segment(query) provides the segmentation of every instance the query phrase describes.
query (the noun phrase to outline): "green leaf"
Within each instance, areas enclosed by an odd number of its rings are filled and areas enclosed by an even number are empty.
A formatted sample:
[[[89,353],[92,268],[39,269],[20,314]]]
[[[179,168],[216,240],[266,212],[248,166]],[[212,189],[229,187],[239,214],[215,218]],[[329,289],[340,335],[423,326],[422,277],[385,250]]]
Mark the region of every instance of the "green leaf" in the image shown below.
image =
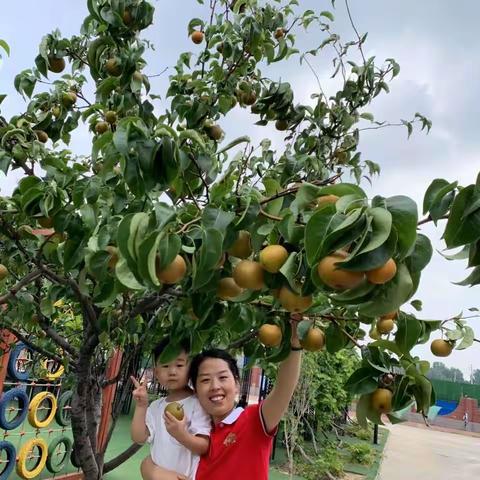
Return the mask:
[[[397,344],[391,341],[385,340],[376,340],[369,345],[373,346],[378,347],[384,350],[387,350],[395,354],[400,357],[402,356],[402,352],[401,351]]]
[[[349,340],[341,330],[332,322],[328,327],[325,333],[326,339],[326,348],[329,353],[334,353],[344,348],[348,344]]]
[[[164,363],[168,363],[176,358],[180,354],[182,350],[181,346],[173,342],[170,342],[164,349],[159,357],[158,361],[160,364]]]
[[[375,207],[367,210],[367,214],[372,217],[371,229],[372,229],[371,235],[368,243],[363,247],[360,250],[357,254],[367,253],[379,247],[386,242],[390,235],[392,224],[392,215],[388,210],[379,207]]]
[[[397,321],[398,328],[395,337],[395,342],[399,348],[402,353],[409,353],[410,351],[417,342],[422,332],[422,325],[416,318],[405,315],[401,315]]]
[[[359,306],[359,313],[368,316],[380,316],[397,309],[409,299],[413,293],[413,282],[409,272],[405,265],[401,264],[397,266],[397,273],[395,277],[384,285],[377,288],[376,293],[369,302]]]
[[[363,190],[358,186],[354,184],[344,183],[339,183],[319,188],[319,196],[332,194],[341,197],[345,195],[355,195],[361,198],[367,198],[367,196]]]
[[[361,208],[357,208],[352,210],[346,215],[338,213],[333,217],[331,222],[328,227],[328,231],[326,236],[323,240],[320,256],[322,258],[333,251],[341,249],[344,247],[349,245],[358,239],[364,236],[369,224],[366,217]]]
[[[323,244],[323,239],[326,235],[330,224],[335,213],[333,206],[322,208],[315,212],[309,220],[305,228],[305,247],[307,262],[312,267],[318,262],[321,257]]]
[[[289,212],[283,216],[283,220],[278,223],[277,226],[278,230],[285,240],[290,243],[295,244],[299,243],[305,234],[305,228],[303,225],[299,225],[295,223],[295,217]]]
[[[251,141],[250,137],[248,136],[242,136],[237,138],[215,153],[219,155],[242,143],[250,143]]]
[[[345,384],[345,389],[352,394],[367,394],[371,393],[377,389],[378,385],[377,376],[378,378],[378,373],[376,370],[369,367],[362,367],[357,370],[350,376]]]
[[[130,253],[128,246],[130,235],[130,227],[135,214],[127,214],[122,220],[119,225],[117,235],[117,244],[121,254],[126,260],[130,266],[135,266],[135,259]]]
[[[293,291],[299,293],[299,284],[296,279],[299,269],[299,264],[301,261],[301,254],[295,252],[291,252],[289,256],[285,262],[282,266],[279,271],[287,280],[289,284]]]
[[[462,189],[455,199],[451,208],[446,228],[443,237],[448,248],[458,247],[466,244],[474,242],[480,238],[480,209],[472,212],[464,219],[464,213],[470,205],[471,205],[480,197],[480,193],[476,192],[474,184]]]
[[[474,340],[474,332],[472,328],[468,326],[464,326],[463,329],[464,333],[463,338],[459,345],[455,348],[458,350],[462,350],[465,349],[469,347],[473,344]]]
[[[197,289],[207,284],[212,277],[222,256],[222,248],[224,237],[222,233],[218,230],[213,228],[209,228],[202,231],[202,243],[198,253],[198,258],[195,264],[194,262],[193,283],[192,288]]]
[[[10,48],[6,41],[0,39],[0,48],[1,48],[6,52],[7,56],[10,56]]]
[[[476,266],[472,271],[469,276],[462,281],[460,282],[453,282],[454,284],[462,286],[472,286],[480,284],[480,267]]]
[[[322,11],[320,14],[320,16],[323,16],[327,18],[331,21],[333,22],[334,20],[334,16],[331,12],[327,11]]]
[[[295,197],[295,200],[290,204],[290,209],[295,217],[303,210],[307,207],[311,205],[313,201],[317,199],[321,190],[321,188],[311,184],[307,183],[303,183],[298,190]]]
[[[85,242],[82,240],[72,239],[68,238],[65,244],[63,255],[64,267],[66,271],[72,270],[80,264],[84,260],[85,246]]]
[[[404,258],[410,254],[414,246],[417,234],[418,211],[416,203],[408,197],[404,196],[395,196],[386,199],[386,207],[390,212],[392,214],[393,224],[398,234],[398,255],[400,259]]]
[[[127,288],[133,290],[142,290],[143,286],[138,282],[135,276],[129,268],[125,259],[120,257],[116,265],[115,269],[115,273],[120,283]]]
[[[415,310],[417,311],[421,311],[422,309],[422,301],[420,300],[414,300],[410,302],[410,303]]]
[[[163,236],[161,232],[156,231],[148,235],[141,243],[138,251],[137,266],[139,275],[151,286],[156,287],[161,286],[156,274],[156,260],[158,248]]]
[[[368,428],[367,413],[370,407],[370,395],[362,395],[357,403],[356,412],[356,417],[359,424],[362,428]]]
[[[422,234],[418,234],[415,243],[414,249],[412,253],[406,258],[405,262],[410,272],[413,273],[420,272],[427,266],[431,259],[433,253],[433,249],[429,238]]]
[[[281,184],[277,180],[269,178],[265,178],[263,182],[265,188],[265,192],[268,197],[270,197],[282,191]],[[278,215],[282,209],[284,200],[284,196],[269,202],[264,206],[264,210],[268,213],[272,215]]]
[[[431,404],[432,396],[433,391],[431,382],[424,376],[419,374],[414,375],[415,384],[413,387],[413,392],[416,400],[417,406],[417,411],[427,415],[429,408]]]
[[[300,321],[297,326],[297,331],[298,337],[302,342],[312,326],[313,325],[313,321],[311,320],[305,319],[301,321]]]
[[[158,269],[162,270],[172,262],[181,249],[181,240],[179,236],[175,234],[169,234],[163,237],[161,242],[160,242],[158,251],[159,253],[159,258]]]
[[[443,179],[434,179],[429,186],[426,191],[424,196],[423,205],[423,214],[426,214],[431,208],[437,195],[437,193],[450,184],[449,182]]]
[[[359,271],[368,271],[383,266],[394,254],[397,237],[395,232],[392,231],[389,239],[374,250],[365,253],[359,254],[355,251],[351,253],[347,259],[339,264],[344,270]]]
[[[206,207],[203,211],[202,218],[202,223],[205,228],[212,228],[216,229],[225,234],[226,229],[235,218],[235,214],[231,212],[227,212],[223,210],[215,208],[210,207]]]

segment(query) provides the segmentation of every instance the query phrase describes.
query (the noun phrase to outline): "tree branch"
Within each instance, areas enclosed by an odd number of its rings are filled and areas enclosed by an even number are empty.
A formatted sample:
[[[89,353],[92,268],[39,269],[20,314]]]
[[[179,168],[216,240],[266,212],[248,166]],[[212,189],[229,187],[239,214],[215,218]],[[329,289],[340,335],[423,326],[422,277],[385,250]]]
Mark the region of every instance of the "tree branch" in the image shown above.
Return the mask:
[[[242,346],[249,341],[257,336],[257,330],[253,329],[239,339],[235,341],[228,345],[226,349],[230,350],[238,348]]]
[[[121,453],[109,461],[104,465],[103,472],[104,475],[110,472],[119,466],[130,458],[141,449],[144,445],[137,444],[133,444]]]
[[[27,275],[15,285],[10,289],[8,293],[0,297],[0,305],[7,303],[8,300],[13,297],[25,286],[31,283],[35,280],[42,275],[42,271],[39,269],[37,269]]]
[[[279,198],[289,195],[298,191],[300,187],[299,186],[295,186],[282,191],[275,194],[261,201],[259,205],[263,205]],[[342,173],[339,173],[325,180],[317,180],[308,183],[318,186],[325,186],[333,183],[341,177]]]
[[[7,325],[6,327],[8,331],[15,335],[15,337],[33,350],[39,353],[43,356],[52,360],[53,360],[59,364],[63,364],[63,359],[55,354],[52,353],[35,344],[31,341],[23,334],[12,326]],[[73,369],[75,369],[75,365],[72,365]]]

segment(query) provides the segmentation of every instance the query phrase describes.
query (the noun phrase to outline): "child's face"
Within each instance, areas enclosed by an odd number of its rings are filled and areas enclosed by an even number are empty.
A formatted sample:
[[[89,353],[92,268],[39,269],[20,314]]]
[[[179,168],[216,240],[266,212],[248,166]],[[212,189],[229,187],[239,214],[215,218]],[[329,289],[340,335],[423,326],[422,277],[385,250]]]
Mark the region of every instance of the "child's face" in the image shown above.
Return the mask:
[[[183,389],[188,383],[189,357],[184,351],[177,358],[168,363],[160,364],[162,363],[157,363],[155,370],[156,380],[169,391]]]

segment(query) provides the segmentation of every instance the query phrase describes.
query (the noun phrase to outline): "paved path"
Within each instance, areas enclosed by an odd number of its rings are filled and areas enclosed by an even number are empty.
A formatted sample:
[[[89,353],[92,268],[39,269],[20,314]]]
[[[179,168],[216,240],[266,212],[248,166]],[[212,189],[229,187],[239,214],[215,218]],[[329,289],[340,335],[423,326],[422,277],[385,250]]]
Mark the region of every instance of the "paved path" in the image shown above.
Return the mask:
[[[417,428],[406,425],[398,424],[390,427],[390,433],[384,453],[384,457],[377,480],[425,480],[429,479],[440,480],[472,480],[480,478],[480,438],[430,430],[426,428]]]

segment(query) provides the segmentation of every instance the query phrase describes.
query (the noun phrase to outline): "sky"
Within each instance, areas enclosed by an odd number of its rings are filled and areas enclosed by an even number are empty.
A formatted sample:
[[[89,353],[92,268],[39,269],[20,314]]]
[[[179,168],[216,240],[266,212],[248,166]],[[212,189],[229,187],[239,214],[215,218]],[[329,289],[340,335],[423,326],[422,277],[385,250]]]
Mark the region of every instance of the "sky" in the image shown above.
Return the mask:
[[[474,183],[480,168],[480,140],[477,117],[480,63],[474,61],[478,54],[477,23],[480,16],[480,3],[464,0],[456,1],[454,9],[450,0],[405,0],[401,2],[389,0],[350,1],[350,9],[359,33],[369,32],[365,52],[368,57],[375,56],[378,61],[392,57],[401,65],[401,73],[390,86],[391,93],[378,98],[370,110],[377,120],[396,122],[401,118],[408,119],[419,111],[433,121],[433,127],[429,135],[416,132],[408,139],[404,128],[393,127],[388,129],[366,131],[362,133],[360,148],[363,156],[380,164],[383,173],[373,181],[372,188],[367,184],[362,185],[372,197],[377,194],[387,196],[402,194],[412,197],[421,208],[424,192],[434,178],[444,178],[464,186]],[[82,19],[87,15],[86,0],[42,0],[40,9],[38,2],[31,0],[17,0],[3,4],[0,20],[0,37],[9,43],[12,53],[0,63],[0,92],[9,94],[2,106],[2,115],[8,118],[23,110],[23,101],[13,88],[13,77],[22,70],[32,66],[42,36],[58,27],[64,36],[78,33]],[[444,320],[472,307],[480,307],[480,286],[469,288],[452,285],[468,276],[464,261],[449,262],[438,253],[446,247],[441,240],[444,224],[440,223],[437,229],[432,223],[422,227],[422,231],[432,239],[435,251],[432,261],[423,272],[420,288],[415,296],[423,301],[423,311],[418,314],[419,318]],[[155,0],[156,11],[154,25],[144,34],[155,46],[155,52],[148,52],[146,74],[155,76],[167,68],[165,73],[151,79],[152,91],[163,96],[168,84],[168,77],[180,52],[195,49],[187,36],[187,23],[194,16],[207,17],[207,10],[194,0],[181,0],[183,8],[179,8],[179,2]],[[309,68],[295,57],[284,63],[263,69],[263,73],[276,80],[288,81],[292,84],[296,101],[308,103],[310,94],[317,91],[316,79]],[[246,110],[235,109],[222,123],[227,142],[247,132],[255,143],[267,137],[280,149],[282,145],[282,135],[269,127],[253,126],[252,117]],[[335,16],[334,31],[347,40],[355,38],[342,0],[337,0],[335,11],[327,0],[300,0],[302,9],[331,10]],[[453,353],[444,363],[461,369],[467,379],[471,369],[480,368],[480,344],[475,343],[470,349]],[[335,81],[329,78],[332,72],[330,55],[316,56],[312,63],[327,94],[335,93]],[[84,128],[73,138],[70,148],[78,154],[90,154],[91,137]],[[301,50],[315,48],[323,38],[319,31],[298,34],[298,45]],[[0,172],[0,195],[11,193],[17,176],[4,177]],[[429,361],[435,361],[427,345],[414,348],[414,353]],[[480,319],[471,319],[471,324],[480,339]],[[166,106],[163,99],[157,107]]]

